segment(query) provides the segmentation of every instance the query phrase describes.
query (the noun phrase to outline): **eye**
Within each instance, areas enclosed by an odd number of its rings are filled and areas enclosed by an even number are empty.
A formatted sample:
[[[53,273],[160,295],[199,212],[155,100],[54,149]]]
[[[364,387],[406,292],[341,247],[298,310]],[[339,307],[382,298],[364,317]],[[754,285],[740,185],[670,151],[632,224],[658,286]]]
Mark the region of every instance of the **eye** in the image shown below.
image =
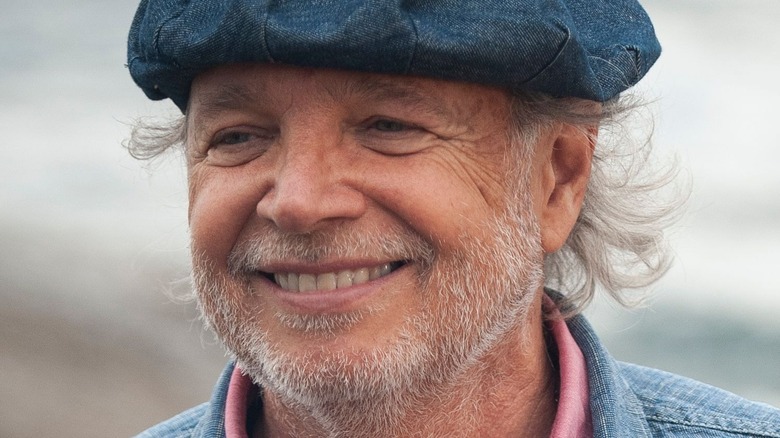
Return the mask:
[[[374,117],[365,121],[360,128],[355,130],[356,138],[360,144],[367,148],[384,155],[393,156],[409,155],[420,151],[428,147],[435,136],[428,130],[416,124],[387,117]]]
[[[264,129],[248,127],[239,127],[227,129],[217,132],[209,143],[207,154],[207,160],[210,164],[218,166],[234,166],[244,164],[264,154],[273,144],[276,138],[275,134]]]
[[[252,138],[252,134],[245,132],[228,132],[217,136],[211,146],[224,144],[225,145],[234,145],[249,142]]]
[[[375,120],[371,126],[371,127],[379,131],[386,132],[401,132],[411,128],[411,126],[401,122],[395,120],[383,119]]]

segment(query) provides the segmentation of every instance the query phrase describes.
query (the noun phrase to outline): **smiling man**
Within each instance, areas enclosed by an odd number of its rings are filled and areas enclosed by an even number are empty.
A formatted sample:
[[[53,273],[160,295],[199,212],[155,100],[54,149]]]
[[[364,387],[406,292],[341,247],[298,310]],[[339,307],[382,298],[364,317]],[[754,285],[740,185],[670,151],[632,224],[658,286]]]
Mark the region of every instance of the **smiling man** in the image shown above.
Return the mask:
[[[523,437],[780,436],[780,416],[776,411],[687,379],[612,360],[580,313],[592,298],[597,283],[621,302],[623,288],[648,285],[669,266],[661,238],[670,208],[646,208],[646,201],[660,184],[648,183],[643,153],[596,141],[602,131],[631,108],[618,97],[643,76],[661,52],[648,17],[635,1],[347,1],[283,2],[150,0],[141,3],[130,32],[128,65],[135,80],[151,99],[171,98],[185,116],[170,127],[138,127],[131,141],[131,152],[149,158],[178,143],[183,146],[188,166],[194,290],[205,321],[215,331],[233,357],[209,401],[142,434],[147,437],[458,436]]]

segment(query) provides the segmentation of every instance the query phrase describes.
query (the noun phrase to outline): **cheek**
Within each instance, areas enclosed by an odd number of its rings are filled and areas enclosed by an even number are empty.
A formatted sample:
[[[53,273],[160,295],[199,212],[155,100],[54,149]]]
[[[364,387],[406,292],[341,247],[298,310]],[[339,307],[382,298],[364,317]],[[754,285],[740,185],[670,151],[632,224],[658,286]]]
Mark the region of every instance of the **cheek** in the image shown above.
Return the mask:
[[[190,183],[190,192],[189,222],[191,237],[192,251],[201,254],[211,261],[225,267],[227,258],[245,225],[254,215],[256,204],[256,195],[249,189],[252,185],[230,174],[220,170],[224,174],[219,174],[191,176]]]
[[[371,185],[365,189],[371,198],[392,214],[397,216],[424,238],[440,249],[457,246],[464,236],[477,237],[484,231],[480,224],[493,217],[498,210],[498,206],[493,204],[498,197],[498,190],[492,186],[480,186],[462,166],[451,165],[445,160],[400,160],[396,158],[392,163],[386,163],[380,171],[372,173]]]

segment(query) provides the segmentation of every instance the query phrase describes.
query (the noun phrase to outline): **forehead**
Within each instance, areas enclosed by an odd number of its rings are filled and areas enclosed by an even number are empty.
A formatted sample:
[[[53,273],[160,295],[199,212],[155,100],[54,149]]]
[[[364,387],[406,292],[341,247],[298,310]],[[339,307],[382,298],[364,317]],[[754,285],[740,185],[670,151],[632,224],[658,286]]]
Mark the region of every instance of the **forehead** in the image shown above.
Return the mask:
[[[427,113],[434,116],[456,118],[479,112],[506,113],[510,98],[509,93],[502,89],[475,84],[427,78],[324,69],[318,69],[262,64],[245,64],[218,67],[198,76],[193,83],[187,116],[206,117],[225,111],[243,109],[260,104],[278,108],[289,108],[299,102],[315,99],[321,101],[365,103],[391,103],[405,106],[411,111]]]

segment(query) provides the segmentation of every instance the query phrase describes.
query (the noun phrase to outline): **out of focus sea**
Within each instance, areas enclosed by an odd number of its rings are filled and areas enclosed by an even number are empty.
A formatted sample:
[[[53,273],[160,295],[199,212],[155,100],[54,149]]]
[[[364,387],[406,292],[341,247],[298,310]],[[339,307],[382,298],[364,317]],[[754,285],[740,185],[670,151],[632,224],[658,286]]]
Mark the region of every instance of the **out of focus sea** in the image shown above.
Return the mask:
[[[150,103],[133,84],[124,66],[125,40],[136,2],[132,0],[4,0],[0,23],[0,436],[10,438],[55,436],[80,437],[127,436],[206,399],[226,358],[210,336],[202,331],[192,306],[174,303],[167,295],[187,290],[186,189],[182,164],[174,155],[147,168],[130,158],[120,144],[128,134],[128,123],[138,116],[176,114],[171,103]],[[672,234],[676,255],[675,267],[658,285],[647,309],[625,311],[601,299],[587,313],[615,357],[686,375],[771,404],[780,405],[780,123],[780,33],[774,31],[780,19],[780,2],[765,0],[645,0],[665,50],[663,57],[641,85],[655,113],[656,147],[663,152],[679,154],[693,187],[688,213]]]

